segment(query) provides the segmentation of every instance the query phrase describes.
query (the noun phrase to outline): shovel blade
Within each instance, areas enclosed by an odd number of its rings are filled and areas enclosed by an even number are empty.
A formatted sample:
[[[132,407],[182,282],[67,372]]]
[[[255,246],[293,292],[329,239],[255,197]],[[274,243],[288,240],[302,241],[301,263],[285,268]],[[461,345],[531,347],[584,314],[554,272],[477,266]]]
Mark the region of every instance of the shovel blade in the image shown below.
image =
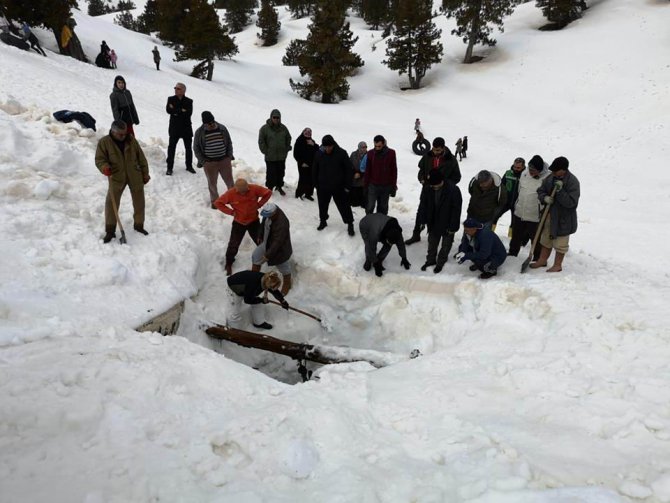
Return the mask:
[[[121,244],[127,244],[126,236],[124,231],[121,231],[121,235],[120,240],[119,240]]]
[[[521,273],[525,273],[527,270],[531,261],[531,256],[529,256],[523,263],[520,271]]]

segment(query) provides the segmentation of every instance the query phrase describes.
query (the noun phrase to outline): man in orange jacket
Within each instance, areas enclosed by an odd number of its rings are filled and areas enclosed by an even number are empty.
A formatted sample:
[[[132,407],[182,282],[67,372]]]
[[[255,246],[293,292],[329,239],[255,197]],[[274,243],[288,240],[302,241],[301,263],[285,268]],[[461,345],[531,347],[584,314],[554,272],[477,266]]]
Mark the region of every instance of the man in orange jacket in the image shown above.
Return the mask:
[[[260,226],[258,211],[271,197],[272,191],[264,187],[248,183],[246,179],[240,178],[235,181],[234,186],[214,201],[214,206],[221,211],[234,217],[229,241],[226,253],[225,271],[229,277],[232,273],[232,266],[244,235],[248,232],[254,243],[258,244]]]

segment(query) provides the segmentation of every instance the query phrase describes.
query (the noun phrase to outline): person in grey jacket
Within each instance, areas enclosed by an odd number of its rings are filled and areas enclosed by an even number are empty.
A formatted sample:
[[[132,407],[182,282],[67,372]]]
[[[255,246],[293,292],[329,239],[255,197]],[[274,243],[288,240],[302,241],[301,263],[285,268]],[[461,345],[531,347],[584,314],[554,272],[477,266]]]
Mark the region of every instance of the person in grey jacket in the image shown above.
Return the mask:
[[[127,134],[134,136],[133,124],[138,126],[140,123],[139,117],[133,101],[132,95],[126,87],[126,82],[122,75],[115,76],[113,91],[110,95],[110,101],[113,117],[115,121],[122,121],[126,123],[127,129]]]
[[[260,272],[263,262],[276,267],[283,277],[283,281],[281,291],[282,295],[287,295],[292,285],[290,261],[292,254],[292,248],[290,234],[290,223],[284,212],[274,203],[266,203],[261,209],[260,214],[263,219],[260,226],[259,244],[252,254],[252,271]]]
[[[537,191],[545,178],[549,175],[548,164],[538,155],[534,155],[528,163],[528,169],[521,174],[518,183],[518,190],[512,218],[512,235],[508,255],[517,257],[521,248],[534,238],[541,217],[540,206],[537,195]],[[538,260],[541,248],[539,240],[533,252],[533,259]]]
[[[219,198],[218,187],[218,176],[221,176],[228,190],[232,188],[234,184],[232,173],[233,146],[229,132],[225,126],[215,121],[213,114],[209,111],[204,111],[201,115],[203,125],[198,128],[195,133],[193,149],[198,162],[197,167],[203,167],[207,178],[212,210],[217,208],[213,203]]]
[[[359,222],[359,229],[365,245],[365,251],[366,259],[364,265],[364,270],[368,271],[374,266],[376,276],[381,277],[384,269],[383,262],[390,251],[393,245],[397,246],[399,254],[401,258],[401,265],[408,271],[411,265],[407,259],[405,246],[402,234],[402,230],[396,218],[390,217],[381,213],[372,213],[367,215]],[[377,243],[382,243],[382,249],[377,253]]]
[[[549,168],[553,175],[545,178],[537,191],[539,202],[551,205],[548,216],[545,222],[540,239],[542,247],[539,259],[529,265],[533,269],[547,266],[552,249],[556,250],[554,265],[546,272],[561,272],[562,264],[569,247],[569,236],[576,232],[578,226],[577,213],[577,208],[580,196],[580,185],[576,176],[569,171],[569,161],[563,156],[555,158]]]

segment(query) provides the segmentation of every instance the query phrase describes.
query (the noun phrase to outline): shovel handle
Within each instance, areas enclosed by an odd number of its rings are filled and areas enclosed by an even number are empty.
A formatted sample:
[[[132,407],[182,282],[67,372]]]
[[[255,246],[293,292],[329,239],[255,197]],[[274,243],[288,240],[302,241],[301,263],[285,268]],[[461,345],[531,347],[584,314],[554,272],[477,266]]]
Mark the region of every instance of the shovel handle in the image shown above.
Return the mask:
[[[289,306],[289,310],[291,310],[309,317],[321,323],[322,321],[320,318],[314,315],[296,308]],[[273,300],[268,300],[268,302],[277,305],[281,306],[281,303],[278,302]]]

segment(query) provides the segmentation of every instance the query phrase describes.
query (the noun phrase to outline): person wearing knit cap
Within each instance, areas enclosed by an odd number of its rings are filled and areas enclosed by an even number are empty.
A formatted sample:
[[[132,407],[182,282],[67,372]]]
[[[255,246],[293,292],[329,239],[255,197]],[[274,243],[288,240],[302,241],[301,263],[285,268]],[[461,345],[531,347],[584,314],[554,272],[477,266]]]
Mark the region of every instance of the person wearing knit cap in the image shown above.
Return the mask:
[[[283,196],[287,195],[283,189],[285,172],[285,162],[288,155],[288,152],[292,150],[291,141],[291,136],[288,129],[281,121],[281,112],[277,109],[273,109],[265,124],[260,128],[258,138],[258,145],[260,150],[263,154],[266,165],[266,187],[272,190],[276,189]]]
[[[580,197],[580,184],[578,179],[569,169],[569,160],[561,155],[555,159],[549,167],[551,175],[545,178],[537,192],[540,204],[551,204],[548,216],[544,224],[540,238],[541,250],[539,258],[529,266],[534,269],[547,266],[552,250],[556,251],[554,263],[546,272],[562,272],[562,264],[569,247],[569,236],[576,232],[578,226],[577,209]]]
[[[218,179],[220,175],[229,191],[234,185],[232,173],[233,145],[229,132],[225,126],[215,121],[213,114],[209,111],[203,111],[201,115],[202,125],[196,130],[193,147],[195,155],[198,161],[198,167],[203,167],[208,183],[208,187],[212,209],[216,209],[214,203],[219,196],[218,189]]]
[[[505,247],[499,237],[488,227],[474,218],[469,217],[463,223],[464,233],[458,252],[455,257],[460,265],[468,260],[474,262],[470,267],[471,271],[481,270],[480,279],[488,279],[496,275],[498,269],[505,261],[507,256]]]
[[[174,95],[167,98],[166,111],[170,115],[169,126],[169,142],[166,161],[167,165],[166,175],[172,175],[174,163],[176,147],[179,141],[183,141],[185,152],[185,157],[186,171],[195,174],[192,164],[193,153],[192,148],[193,129],[192,128],[191,118],[193,110],[193,101],[189,98],[185,96],[186,89],[186,85],[178,81],[174,87]]]
[[[514,207],[518,194],[518,190],[519,180],[523,172],[526,172],[526,164],[525,159],[521,157],[514,158],[514,161],[510,168],[504,174],[502,178],[502,183],[506,189],[507,197],[506,206],[500,216],[504,215],[507,211],[511,211],[511,218],[508,233],[508,237],[512,238],[512,228],[515,217],[514,216]]]
[[[533,239],[541,217],[540,206],[537,199],[537,192],[542,182],[549,174],[548,166],[539,155],[534,155],[528,163],[528,169],[524,170],[519,179],[517,193],[512,220],[512,233],[508,255],[513,256],[518,256],[520,249]],[[532,255],[536,261],[539,256],[541,247],[538,241]]]
[[[260,214],[262,218],[260,229],[259,244],[252,254],[252,271],[260,271],[264,263],[276,267],[283,277],[281,293],[286,296],[292,285],[292,281],[290,261],[292,254],[292,249],[290,233],[290,223],[284,212],[274,203],[268,202],[261,209]]]
[[[318,143],[313,139],[311,128],[307,127],[302,132],[295,141],[293,149],[293,156],[297,164],[299,174],[299,178],[295,193],[295,197],[301,199],[304,197],[311,201],[314,201],[313,195],[314,189],[311,171],[313,159],[319,148]]]
[[[420,270],[424,271],[429,267],[434,266],[433,273],[440,273],[447,261],[454,241],[455,234],[459,229],[462,207],[462,198],[460,190],[452,181],[444,179],[442,172],[438,170],[432,170],[427,177],[426,189],[422,190],[421,200],[417,214],[418,223],[427,227],[428,233],[428,245],[426,261]]]
[[[349,194],[349,202],[352,207],[358,207],[365,208],[367,204],[367,194],[364,185],[364,177],[365,165],[367,158],[368,147],[366,141],[360,141],[357,146],[357,149],[352,152],[349,157],[352,166],[353,176],[352,187]]]
[[[127,127],[127,134],[134,136],[134,132],[133,125],[140,125],[139,116],[134,104],[131,92],[127,89],[126,82],[123,76],[117,75],[114,81],[113,91],[110,95],[110,103],[114,120],[125,122]]]
[[[449,180],[455,184],[459,183],[461,179],[461,175],[458,162],[447,146],[443,137],[436,137],[432,143],[432,149],[425,154],[418,163],[418,179],[422,186],[422,193],[427,190],[430,194],[430,188],[426,181],[430,173],[435,170],[439,171],[443,176],[445,180]],[[411,237],[404,242],[408,246],[421,240],[420,236],[423,229],[418,220],[418,211],[415,220],[415,225]]]
[[[335,141],[331,135],[326,135],[322,138],[321,146],[314,159],[312,167],[312,178],[316,187],[320,222],[317,230],[321,231],[327,226],[328,210],[331,199],[333,199],[341,216],[343,221],[347,226],[347,231],[350,236],[355,236],[353,223],[354,219],[351,207],[348,200],[348,193],[352,185],[353,174],[349,159],[346,153]]]
[[[483,170],[470,180],[469,187],[470,199],[467,210],[467,217],[472,217],[493,229],[498,219],[505,209],[507,204],[507,192],[498,174],[487,170]]]
[[[369,271],[374,265],[375,273],[380,278],[384,272],[383,262],[390,251],[392,246],[396,244],[401,260],[401,266],[408,270],[411,265],[407,259],[405,247],[402,234],[402,230],[396,218],[390,217],[380,213],[373,213],[365,216],[359,223],[359,229],[365,245],[365,257],[364,270]],[[378,243],[382,243],[382,249],[377,253],[377,247]]]
[[[366,209],[367,214],[373,213],[376,209],[378,213],[388,214],[389,197],[395,197],[397,190],[397,169],[396,152],[387,146],[386,139],[381,135],[374,136],[374,149],[367,153],[364,176],[364,186],[368,192],[368,197]]]

